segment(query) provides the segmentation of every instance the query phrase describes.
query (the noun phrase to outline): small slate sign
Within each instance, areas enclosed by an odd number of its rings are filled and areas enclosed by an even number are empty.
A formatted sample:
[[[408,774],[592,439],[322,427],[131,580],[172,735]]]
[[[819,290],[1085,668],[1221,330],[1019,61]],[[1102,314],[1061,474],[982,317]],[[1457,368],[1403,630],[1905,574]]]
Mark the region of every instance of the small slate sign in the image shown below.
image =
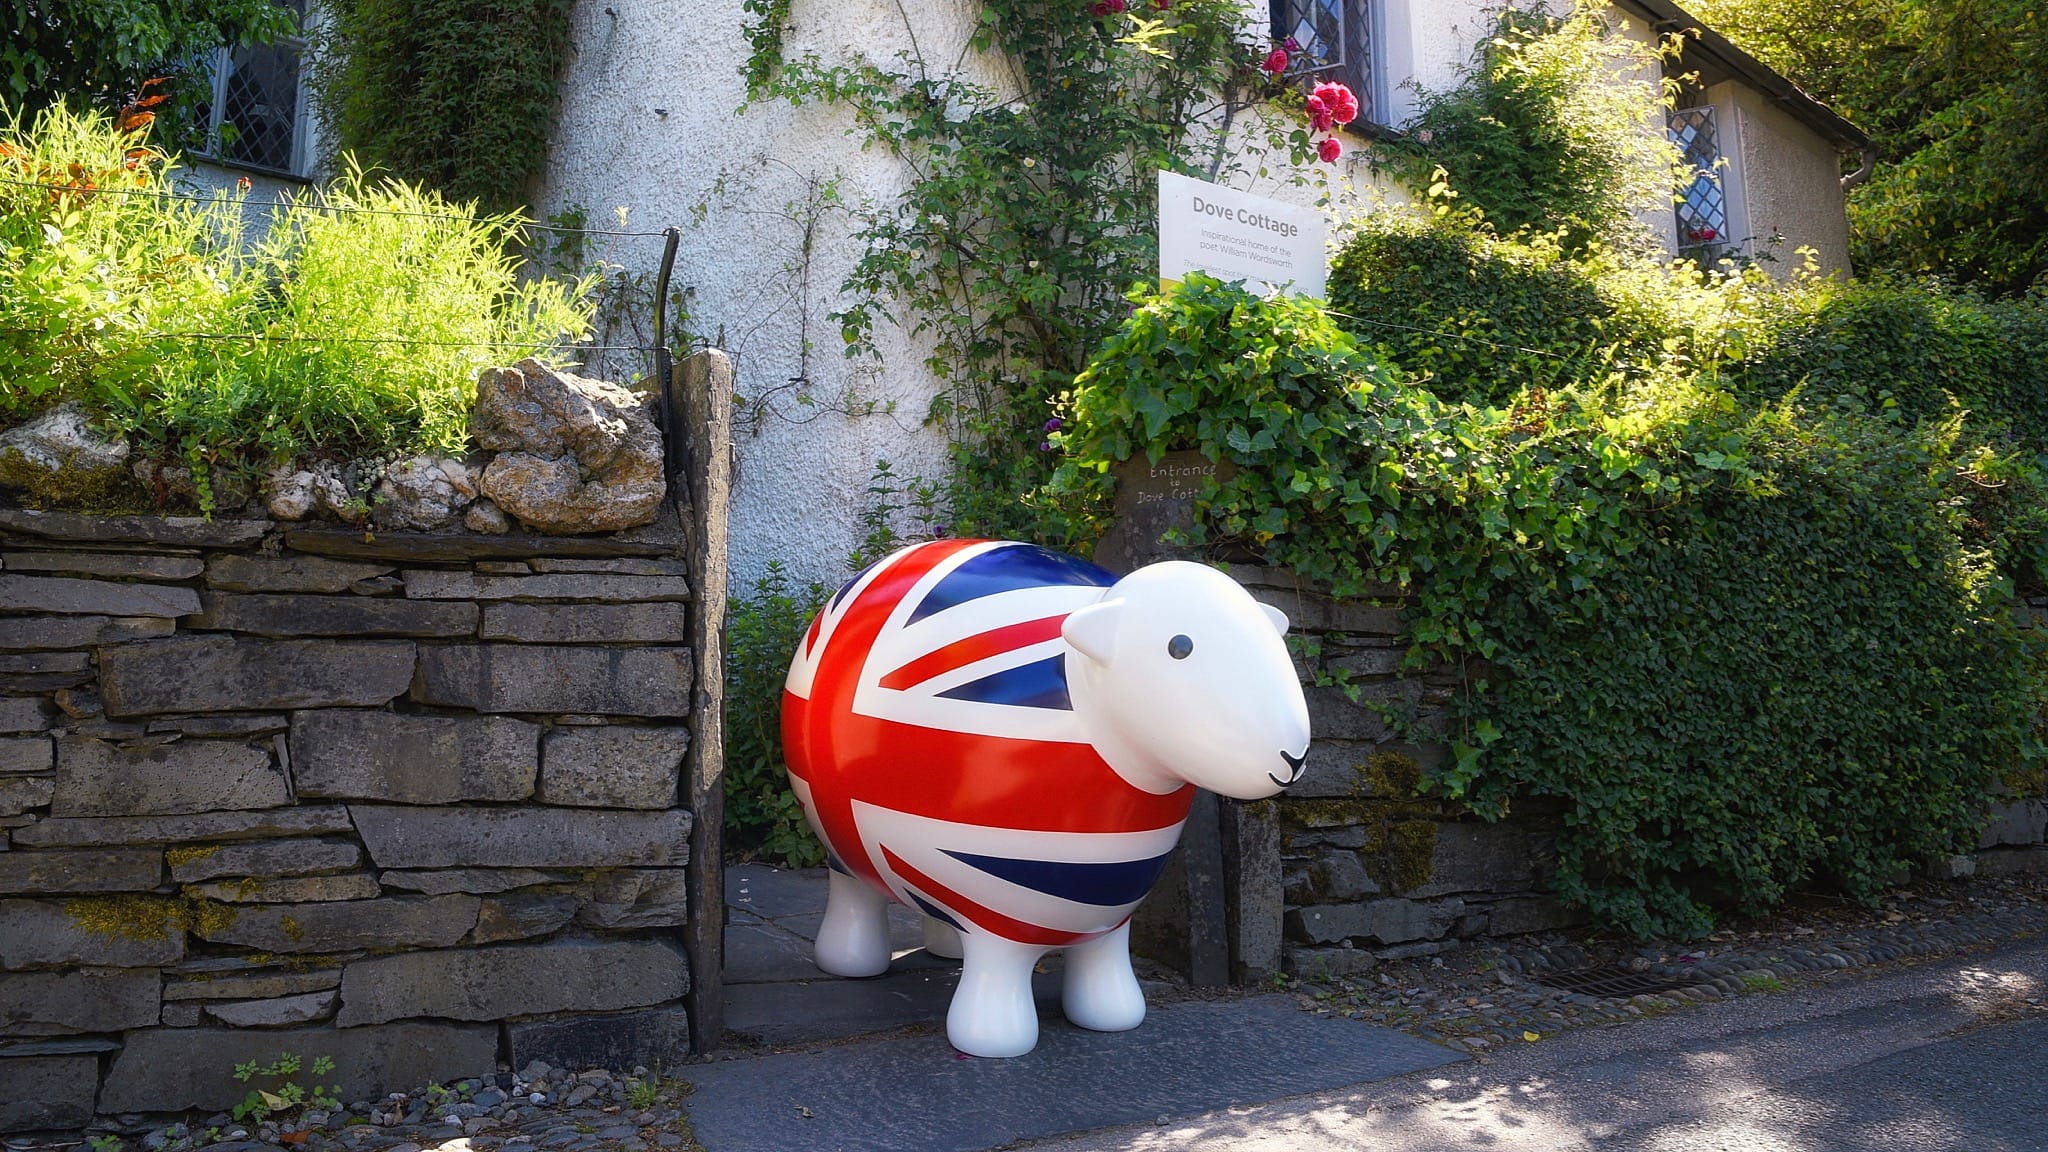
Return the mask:
[[[1116,482],[1115,523],[1096,548],[1095,562],[1120,575],[1158,560],[1190,557],[1196,551],[1188,546],[1166,542],[1165,536],[1175,529],[1188,530],[1194,525],[1194,501],[1211,479],[1222,483],[1234,477],[1235,465],[1229,461],[1213,462],[1197,451],[1167,452],[1155,465],[1142,455],[1119,465],[1112,471]]]

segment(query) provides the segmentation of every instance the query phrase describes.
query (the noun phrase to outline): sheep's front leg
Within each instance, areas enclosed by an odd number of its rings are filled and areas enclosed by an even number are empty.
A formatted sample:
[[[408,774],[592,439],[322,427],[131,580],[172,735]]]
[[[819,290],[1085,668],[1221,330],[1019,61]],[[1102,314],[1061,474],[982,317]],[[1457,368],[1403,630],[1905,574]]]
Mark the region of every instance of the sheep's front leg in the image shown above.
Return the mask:
[[[835,870],[830,871],[827,907],[816,939],[814,955],[817,966],[829,974],[848,977],[870,977],[887,971],[892,957],[887,920],[887,897],[863,881]]]
[[[1038,1024],[1031,984],[1032,970],[1045,949],[1000,938],[972,928],[959,934],[964,957],[961,977],[949,1009],[946,1032],[951,1043],[962,1052],[980,1057],[1013,1057],[1032,1051],[1037,1039]]]
[[[1064,1014],[1073,1024],[1096,1031],[1123,1031],[1137,1027],[1145,1017],[1146,1005],[1129,958],[1129,921],[1114,931],[1066,950],[1062,997]]]

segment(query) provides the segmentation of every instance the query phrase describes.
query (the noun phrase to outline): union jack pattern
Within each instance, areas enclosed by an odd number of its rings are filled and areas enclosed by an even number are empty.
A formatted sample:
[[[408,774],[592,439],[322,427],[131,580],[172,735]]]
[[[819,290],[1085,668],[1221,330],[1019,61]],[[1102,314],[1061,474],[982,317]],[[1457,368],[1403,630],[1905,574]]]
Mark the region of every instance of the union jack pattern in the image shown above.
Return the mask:
[[[1098,600],[1115,577],[1094,565],[1031,545],[977,540],[945,540],[916,545],[885,558],[842,587],[812,623],[791,665],[784,698],[783,731],[793,787],[838,869],[864,879],[897,900],[958,926],[1053,948],[1101,935],[1124,922],[1152,884],[1178,837],[1193,794],[1188,786],[1164,795],[1141,791],[1120,778],[1091,747],[1069,699],[1061,625],[1067,614]]]

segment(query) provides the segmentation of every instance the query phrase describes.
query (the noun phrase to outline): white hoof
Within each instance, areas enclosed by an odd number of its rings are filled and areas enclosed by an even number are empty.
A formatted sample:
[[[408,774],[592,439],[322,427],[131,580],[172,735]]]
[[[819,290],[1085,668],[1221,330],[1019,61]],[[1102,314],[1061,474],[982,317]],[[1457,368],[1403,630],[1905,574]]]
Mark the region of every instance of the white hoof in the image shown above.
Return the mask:
[[[846,977],[871,977],[887,971],[892,956],[888,932],[887,898],[863,881],[836,871],[830,872],[827,907],[815,943],[815,963],[827,974]]]
[[[975,931],[962,934],[963,970],[947,1016],[947,1038],[959,1050],[973,1056],[997,1058],[1020,1056],[1034,1049],[1039,1029],[1031,987],[1031,971],[1044,950]]]

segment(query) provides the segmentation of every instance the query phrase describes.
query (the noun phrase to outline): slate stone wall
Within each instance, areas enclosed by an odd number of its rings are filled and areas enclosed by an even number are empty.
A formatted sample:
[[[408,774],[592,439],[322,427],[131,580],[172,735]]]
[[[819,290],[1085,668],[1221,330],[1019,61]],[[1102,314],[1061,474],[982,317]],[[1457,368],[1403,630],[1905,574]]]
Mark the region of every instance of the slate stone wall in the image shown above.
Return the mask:
[[[689,1052],[689,758],[705,697],[691,641],[693,536],[677,513],[633,536],[560,538],[364,532],[239,521],[83,517],[0,508],[0,1130],[74,1127],[100,1115],[229,1106],[243,1096],[232,1065],[283,1051],[334,1058],[345,1099],[494,1071],[501,1059],[571,1064],[628,1036],[637,1064],[674,1063]]]
[[[1440,731],[1442,712],[1459,680],[1451,668],[1402,672],[1401,599],[1392,588],[1359,600],[1335,600],[1284,570],[1237,565],[1228,570],[1259,599],[1283,610],[1327,671],[1342,669],[1359,694],[1355,704],[1343,687],[1316,687],[1302,662],[1314,738],[1304,777],[1264,807],[1273,832],[1263,839],[1278,856],[1269,914],[1280,918],[1279,960],[1286,971],[1303,976],[1359,974],[1383,959],[1431,955],[1470,937],[1511,935],[1575,924],[1580,917],[1546,894],[1555,817],[1537,810],[1489,825],[1454,805],[1415,794],[1420,773],[1446,757],[1445,745],[1397,733],[1387,716],[1410,717],[1408,735]]]

